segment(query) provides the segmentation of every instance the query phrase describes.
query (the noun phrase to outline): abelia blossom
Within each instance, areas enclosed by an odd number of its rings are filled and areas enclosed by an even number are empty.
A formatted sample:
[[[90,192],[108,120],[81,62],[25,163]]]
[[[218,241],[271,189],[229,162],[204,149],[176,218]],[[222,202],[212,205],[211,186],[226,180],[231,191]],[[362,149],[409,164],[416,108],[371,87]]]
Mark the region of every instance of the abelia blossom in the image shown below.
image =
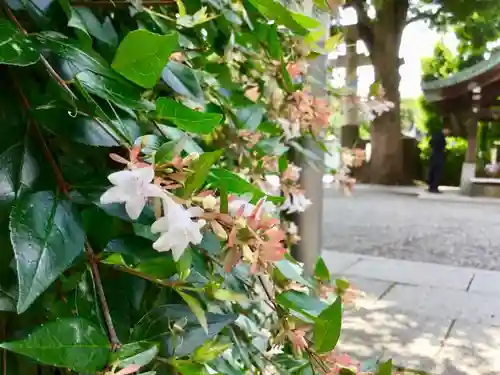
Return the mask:
[[[200,219],[196,220],[204,211],[198,207],[193,207],[186,209],[181,205],[176,203],[169,198],[163,200],[164,212],[164,216],[160,218],[152,224],[151,231],[154,233],[161,233],[160,237],[153,243],[153,248],[160,252],[172,251],[172,254],[175,261],[178,261],[187,247],[191,244],[197,245],[202,242],[203,236],[200,229],[206,224],[205,220]]]
[[[125,203],[125,209],[130,218],[134,220],[138,218],[146,204],[148,199],[152,197],[165,198],[166,194],[160,187],[152,183],[155,175],[154,169],[148,165],[148,167],[138,168],[116,172],[109,175],[108,179],[114,186],[109,189],[100,197],[100,204]]]
[[[305,211],[312,203],[303,193],[299,191],[291,192],[287,195],[284,203],[281,207],[281,210],[289,214],[295,213],[299,212],[300,213]]]

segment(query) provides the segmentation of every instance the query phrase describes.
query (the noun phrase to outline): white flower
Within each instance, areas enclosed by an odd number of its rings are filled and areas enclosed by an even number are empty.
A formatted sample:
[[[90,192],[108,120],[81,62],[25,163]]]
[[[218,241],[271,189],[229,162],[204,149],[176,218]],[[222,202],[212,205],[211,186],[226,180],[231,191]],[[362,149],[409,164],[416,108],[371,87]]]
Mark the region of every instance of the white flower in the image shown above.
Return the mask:
[[[300,125],[298,121],[293,122],[293,123],[286,119],[282,118],[277,118],[277,122],[281,127],[283,129],[286,140],[290,140],[296,138],[301,137],[300,129]]]
[[[251,203],[250,204],[251,196],[247,195],[244,195],[230,201],[228,205],[228,213],[232,216],[236,216],[239,210],[244,207],[242,215],[245,217],[250,216],[256,207],[257,206]],[[276,206],[272,202],[264,201],[262,204],[260,209],[256,216],[259,218],[261,214],[273,214],[276,210]]]
[[[313,203],[308,199],[306,198],[304,194],[298,193],[290,193],[281,207],[281,211],[285,211],[289,214],[299,212],[303,212]]]
[[[297,235],[298,233],[298,229],[297,225],[293,222],[290,222],[288,228],[287,232],[292,235]]]
[[[130,218],[135,220],[139,217],[149,197],[157,197],[164,198],[167,194],[158,186],[151,183],[154,177],[154,169],[151,167],[145,167],[131,170],[125,170],[113,173],[108,176],[109,181],[114,185],[103,194],[100,199],[100,204],[125,203],[125,209]]]
[[[194,220],[192,219],[200,216],[203,211],[200,207],[193,207],[186,210],[182,205],[176,203],[169,198],[163,200],[164,209],[165,215],[152,224],[151,231],[154,233],[161,233],[160,237],[153,244],[153,248],[160,252],[172,251],[173,259],[178,261],[189,244],[200,244],[202,240],[203,236],[200,230],[206,223],[204,220]]]

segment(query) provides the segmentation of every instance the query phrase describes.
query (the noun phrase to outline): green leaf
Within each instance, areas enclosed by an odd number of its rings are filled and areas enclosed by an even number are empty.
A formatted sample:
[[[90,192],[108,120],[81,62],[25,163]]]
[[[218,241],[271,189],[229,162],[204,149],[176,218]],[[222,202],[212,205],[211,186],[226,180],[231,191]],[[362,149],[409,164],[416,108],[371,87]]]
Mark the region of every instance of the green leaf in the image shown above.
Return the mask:
[[[0,64],[20,66],[27,66],[36,63],[40,57],[40,53],[37,46],[33,41],[30,36],[22,34],[14,25],[2,17],[0,20]]]
[[[393,367],[392,360],[387,360],[389,361],[379,364],[377,372],[377,375],[392,375],[393,371]]]
[[[286,308],[292,311],[297,313],[296,316],[306,321],[314,321],[328,305],[317,298],[306,294],[301,292],[293,291],[287,291],[277,295],[276,299],[277,303]]]
[[[193,360],[197,362],[203,363],[211,361],[217,358],[229,348],[232,344],[224,344],[211,342],[207,341],[193,353]]]
[[[159,350],[157,345],[153,345],[149,344],[150,347],[146,350],[140,352],[128,357],[120,360],[119,368],[124,368],[131,365],[137,365],[142,367],[148,365],[158,354]]]
[[[190,168],[194,171],[187,178],[185,184],[183,197],[187,198],[191,196],[194,192],[201,188],[206,181],[208,175],[212,166],[219,160],[222,155],[224,151],[223,149],[217,151],[209,152],[200,155],[199,159],[194,162]]]
[[[177,141],[182,140],[183,148],[187,153],[191,153],[195,152],[201,154],[205,151],[194,141],[192,137],[191,137],[183,131],[177,128],[165,125],[159,124],[158,126],[160,129],[162,134],[168,138]]]
[[[207,334],[208,332],[208,325],[207,318],[203,309],[200,303],[197,299],[190,295],[181,291],[177,290],[177,292],[183,299],[189,307],[198,320],[200,324],[205,331]]]
[[[279,270],[282,275],[289,280],[291,280],[300,283],[300,284],[312,287],[312,284],[302,276],[304,270],[297,263],[293,263],[287,259],[276,262],[273,263],[275,267]]]
[[[323,310],[316,320],[314,327],[314,338],[315,348],[318,353],[325,353],[334,349],[340,337],[342,321],[342,302],[340,297],[336,297],[338,298],[327,308]]]
[[[198,319],[186,305],[164,305],[155,308],[147,314],[137,323],[132,332],[131,338],[136,341],[147,340],[155,340],[161,338],[162,346],[159,353],[163,356],[171,356],[175,353],[176,356],[180,357],[188,355],[192,353],[206,341],[212,339],[224,328],[235,321],[238,315],[233,314],[228,314],[224,315],[207,312],[206,314],[208,334],[200,324]],[[178,333],[176,337],[172,337],[171,328],[172,324],[178,321],[186,321],[182,332]]]
[[[171,362],[171,363],[180,374],[185,375],[209,375],[209,372],[206,370],[205,365],[198,363],[192,362],[188,360],[175,360]]]
[[[117,49],[112,65],[113,69],[134,83],[145,88],[153,88],[159,79],[165,66],[169,60],[170,55],[179,49],[178,38],[177,33],[172,33],[164,35],[156,34],[144,29],[139,29],[128,33]]]
[[[204,94],[199,81],[192,69],[184,65],[174,61],[169,61],[163,70],[162,75],[163,80],[177,93],[197,102],[201,103],[204,102]]]
[[[193,256],[192,251],[190,247],[187,247],[184,251],[181,256],[176,262],[176,267],[178,272],[179,278],[181,281],[185,281],[189,276],[191,271],[191,269],[193,262]]]
[[[324,260],[320,257],[317,261],[315,266],[314,275],[315,277],[324,282],[330,282],[331,279],[330,272]]]
[[[286,65],[283,60],[281,66],[281,80],[283,89],[287,92],[290,93],[294,92],[296,90],[291,77],[287,69]]]
[[[252,105],[252,106],[244,108],[238,110],[237,115],[238,118],[244,126],[246,128],[252,131],[255,131],[261,123],[264,115],[265,114],[265,110],[262,106],[258,105]]]
[[[238,195],[243,195],[247,193],[251,193],[254,200],[262,198],[266,195],[261,190],[233,172],[222,168],[213,168],[210,172],[208,180],[212,186],[218,189],[225,189],[229,193],[234,193]],[[267,200],[274,203],[281,203],[284,198],[277,196],[267,196]]]
[[[43,325],[23,340],[18,341],[1,343],[0,347],[8,350],[31,358],[40,363],[60,367],[68,368],[77,372],[96,372],[104,369],[107,362],[110,351],[110,345],[105,335],[93,325],[83,319],[77,318],[60,320]]]
[[[295,12],[291,12],[292,17],[296,22],[302,26],[307,29],[316,29],[322,26],[321,22],[317,20],[300,13]],[[322,33],[325,33],[324,29]]]
[[[58,199],[52,192],[42,191],[25,197],[19,200],[11,212],[10,219],[11,240],[15,255],[19,284],[19,294],[17,308],[18,313],[24,312],[42,292],[50,286],[62,272],[64,272],[83,251],[85,237],[81,224],[74,213],[71,204],[67,201]]]
[[[200,112],[189,108],[178,102],[167,98],[159,98],[156,103],[157,105],[156,116],[161,119],[166,119],[173,122],[176,126],[185,131],[198,134],[209,134],[219,125],[222,120],[223,116],[219,114],[213,113]]]
[[[5,291],[0,287],[0,311],[4,311],[15,312],[16,310],[16,304],[15,300],[11,294]]]
[[[79,7],[69,7],[70,14],[70,18],[68,22],[68,26],[78,29],[104,43],[112,47],[116,46],[118,42],[118,37],[108,17],[103,24],[95,15],[90,8],[77,6]]]
[[[297,34],[302,36],[307,34],[307,29],[305,28],[295,20],[293,14],[286,8],[278,2],[273,0],[249,0],[250,3],[263,15],[269,19],[273,20],[282,25],[286,27]]]
[[[276,23],[269,26],[267,38],[269,48],[267,52],[268,52],[271,58],[278,61],[283,59],[283,51],[281,41],[278,33]]]
[[[84,90],[103,99],[114,103],[121,108],[130,112],[131,109],[149,110],[154,109],[154,105],[141,97],[142,91],[113,70],[105,60],[93,51],[83,50],[79,44],[74,41],[59,34],[53,33],[43,33],[36,36],[45,49],[53,53],[61,59],[60,64],[60,74],[64,79],[73,80]]]
[[[274,137],[259,141],[256,146],[259,150],[265,154],[269,155],[280,156],[286,153],[290,148],[280,141],[283,139],[280,137]]]

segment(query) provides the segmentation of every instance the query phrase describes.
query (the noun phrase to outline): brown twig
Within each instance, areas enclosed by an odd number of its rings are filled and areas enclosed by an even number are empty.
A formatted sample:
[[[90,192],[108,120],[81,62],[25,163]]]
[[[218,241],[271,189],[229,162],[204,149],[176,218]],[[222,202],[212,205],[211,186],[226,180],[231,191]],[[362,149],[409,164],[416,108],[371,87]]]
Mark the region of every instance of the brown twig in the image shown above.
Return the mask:
[[[71,90],[67,84],[57,73],[52,67],[45,57],[40,53],[40,60],[43,64],[48,72],[64,90],[68,92],[72,99],[76,99],[76,96]],[[28,33],[17,19],[16,17],[6,4],[4,7],[5,12],[12,22],[15,24],[19,31],[25,35],[28,35]]]
[[[65,182],[61,172],[54,159],[40,129],[38,125],[29,115],[31,110],[31,106],[22,89],[18,81],[11,71],[9,71],[14,85],[20,97],[21,101],[26,113],[29,118],[29,123],[34,131],[42,146],[42,150],[47,160],[48,161],[57,181],[58,186],[60,190],[63,194],[68,195],[69,190],[68,188],[68,184]]]
[[[108,331],[110,342],[111,340],[112,348],[114,350],[118,349],[121,345],[116,332],[107,301],[105,295],[103,286],[98,267],[98,262],[96,258],[93,250],[87,239],[85,242],[85,250],[88,256],[88,259],[96,288],[97,294],[98,294],[102,310]]]

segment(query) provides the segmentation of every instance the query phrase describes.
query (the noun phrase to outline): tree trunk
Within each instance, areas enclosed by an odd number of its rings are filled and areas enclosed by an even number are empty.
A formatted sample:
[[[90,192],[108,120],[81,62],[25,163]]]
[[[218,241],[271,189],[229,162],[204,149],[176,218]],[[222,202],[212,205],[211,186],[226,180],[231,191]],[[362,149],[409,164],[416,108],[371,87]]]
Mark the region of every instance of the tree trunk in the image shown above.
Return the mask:
[[[381,83],[385,91],[385,99],[394,103],[395,107],[389,112],[384,114],[373,121],[371,128],[370,182],[375,184],[396,185],[408,183],[405,179],[403,167],[403,152],[401,134],[400,111],[400,101],[399,85],[400,81],[399,68],[399,52],[403,30],[405,25],[409,4],[409,0],[384,0],[376,10],[376,19],[370,19],[361,0],[352,0],[350,4],[355,7],[358,15],[358,31],[367,46],[375,72],[376,79]]]
[[[370,182],[375,184],[392,185],[397,185],[405,183],[403,169],[403,159],[400,116],[400,99],[399,86],[400,78],[398,69],[399,61],[398,46],[390,46],[390,48],[385,48],[382,56],[373,59],[374,66],[376,73],[385,91],[385,99],[394,103],[394,109],[375,119],[372,124],[371,131]]]

